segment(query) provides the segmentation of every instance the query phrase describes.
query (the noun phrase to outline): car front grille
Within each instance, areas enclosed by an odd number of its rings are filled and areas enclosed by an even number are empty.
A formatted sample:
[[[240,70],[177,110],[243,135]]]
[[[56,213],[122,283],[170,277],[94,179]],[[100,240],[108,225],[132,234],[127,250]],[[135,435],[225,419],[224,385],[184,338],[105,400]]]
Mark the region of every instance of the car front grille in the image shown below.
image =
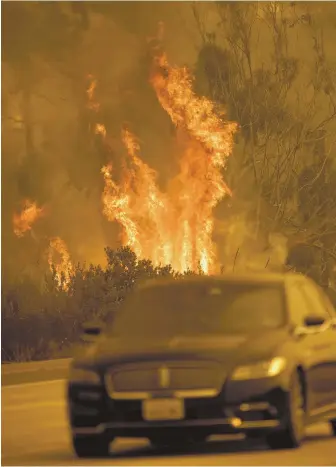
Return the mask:
[[[195,362],[166,362],[146,363],[134,365],[129,364],[108,370],[106,374],[107,386],[113,388],[113,392],[121,392],[144,391],[150,392],[164,390],[199,390],[212,388],[219,390],[224,382],[224,377],[223,373],[218,365],[213,363]]]

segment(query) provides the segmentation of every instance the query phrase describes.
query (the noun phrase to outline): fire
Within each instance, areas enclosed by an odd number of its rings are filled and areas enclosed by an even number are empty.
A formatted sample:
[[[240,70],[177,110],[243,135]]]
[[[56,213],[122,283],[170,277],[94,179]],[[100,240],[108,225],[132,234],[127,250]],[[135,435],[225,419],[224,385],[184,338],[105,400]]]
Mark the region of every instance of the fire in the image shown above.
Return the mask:
[[[213,103],[205,97],[199,97],[195,95],[192,89],[192,77],[186,67],[179,68],[170,66],[165,54],[161,53],[155,59],[151,82],[156,92],[159,101],[162,106],[169,115],[175,126],[184,128],[188,133],[203,145],[210,170],[212,166],[218,167],[224,167],[226,159],[232,152],[233,142],[233,136],[237,129],[237,123],[223,121],[215,112]],[[222,180],[223,185],[228,189]]]
[[[59,287],[65,289],[63,290],[68,290],[70,281],[73,274],[73,267],[65,242],[59,237],[55,237],[50,240],[48,256],[48,261],[51,272],[55,271],[55,279]]]
[[[48,254],[48,261],[51,271],[55,270],[55,278],[59,287],[67,291],[73,272],[73,268],[65,242],[59,237],[50,238]],[[24,233],[32,229],[32,225],[37,219],[45,214],[44,208],[38,208],[36,203],[26,200],[24,203],[24,208],[20,214],[14,213],[13,218],[14,232],[18,237],[22,237]]]
[[[156,173],[142,161],[138,154],[140,147],[135,138],[129,130],[125,128],[122,132],[122,139],[129,157],[127,171],[125,171],[122,183],[118,187],[112,180],[112,166],[104,167],[103,172],[105,180],[105,189],[103,195],[103,212],[110,221],[117,220],[123,227],[123,243],[131,247],[138,257],[151,258],[155,264],[171,262],[172,257],[171,253],[172,247],[171,240],[168,233],[169,228],[170,202],[166,195],[162,194],[156,184]]]
[[[104,137],[106,136],[106,129],[104,125],[100,123],[97,123],[95,127],[95,132],[97,135],[100,134]]]
[[[136,224],[131,220],[130,197],[127,193],[126,188],[127,184],[125,183],[121,186],[116,185],[112,178],[112,165],[110,165],[101,169],[105,180],[105,189],[102,197],[103,201],[103,212],[107,218],[111,221],[115,220],[123,226],[125,238],[125,244],[129,245],[138,256],[141,256],[142,251],[141,246],[138,240],[138,232]]]
[[[44,215],[44,209],[38,207],[36,202],[33,202],[29,200],[25,200],[23,203],[23,210],[19,214],[14,212],[13,217],[13,226],[14,232],[18,237],[22,237],[26,232],[31,230],[33,225],[38,219]]]
[[[142,161],[139,155],[140,145],[129,129],[123,129],[121,137],[127,151],[126,168],[120,183],[116,184],[112,178],[113,167],[110,165],[102,169],[105,185],[102,197],[104,215],[111,221],[117,221],[123,228],[123,243],[131,247],[138,257],[149,258],[156,264],[171,264],[175,270],[180,271],[201,269],[206,274],[216,271],[216,251],[212,239],[214,221],[213,212],[215,206],[227,195],[232,195],[230,190],[223,179],[223,170],[233,147],[233,137],[237,129],[237,124],[226,120],[216,114],[213,103],[204,97],[196,96],[192,88],[192,77],[186,68],[172,67],[168,62],[166,55],[160,52],[154,59],[154,65],[151,77],[151,82],[161,106],[167,112],[176,128],[178,141],[183,144],[184,150],[180,159],[180,171],[171,184],[171,188],[164,194],[158,187],[155,171]],[[104,125],[97,122],[95,132],[105,138],[106,130]],[[90,108],[95,110],[99,108],[92,91],[90,95]]]
[[[228,122],[216,115],[213,103],[204,97],[196,96],[192,88],[192,78],[187,68],[170,67],[165,53],[160,53],[155,57],[151,81],[160,103],[178,129],[178,135],[187,140],[187,146],[180,160],[180,172],[177,178],[179,188],[177,192],[172,194],[173,200],[179,214],[179,224],[177,229],[179,246],[178,251],[182,261],[180,269],[195,269],[196,264],[200,265],[202,272],[209,273],[215,268],[215,248],[212,241],[213,223],[213,209],[225,195],[232,195],[230,190],[223,179],[222,171],[225,166],[227,158],[232,152],[234,134],[237,130],[237,124],[233,122]]]
[[[89,85],[89,86],[86,92],[87,92],[88,100],[88,106],[91,110],[98,111],[100,107],[99,103],[97,102],[93,99],[95,91],[97,86],[97,82],[92,75],[88,75]]]

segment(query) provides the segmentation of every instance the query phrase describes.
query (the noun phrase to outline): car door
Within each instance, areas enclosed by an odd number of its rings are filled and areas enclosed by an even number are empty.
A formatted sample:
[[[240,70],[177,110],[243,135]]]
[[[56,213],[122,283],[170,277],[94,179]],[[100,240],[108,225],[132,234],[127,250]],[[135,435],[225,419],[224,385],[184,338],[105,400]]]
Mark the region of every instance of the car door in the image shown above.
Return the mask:
[[[317,287],[319,293],[322,301],[329,316],[331,321],[330,331],[331,331],[333,362],[331,369],[331,375],[330,381],[332,392],[331,398],[334,405],[336,405],[336,311],[335,306],[332,302],[328,294],[321,288]]]
[[[314,371],[314,379],[313,383],[317,397],[317,406],[322,407],[336,402],[336,331],[332,316],[330,312],[332,306],[329,302],[329,308],[327,298],[322,290],[311,281],[306,281],[302,283],[302,290],[307,302],[309,309],[309,314],[316,316],[320,316],[325,319],[324,325],[313,327],[313,333],[310,340],[313,350],[319,357],[319,361]]]
[[[321,361],[321,350],[316,351],[317,342],[315,332],[305,327],[305,320],[310,314],[310,308],[302,287],[302,280],[293,281],[288,289],[289,311],[290,315],[289,319],[291,324],[294,328],[303,330],[304,332],[296,337],[296,352],[305,368],[307,381],[308,397],[308,409],[310,413],[319,408],[322,402],[321,394],[321,389],[319,386],[319,373]]]

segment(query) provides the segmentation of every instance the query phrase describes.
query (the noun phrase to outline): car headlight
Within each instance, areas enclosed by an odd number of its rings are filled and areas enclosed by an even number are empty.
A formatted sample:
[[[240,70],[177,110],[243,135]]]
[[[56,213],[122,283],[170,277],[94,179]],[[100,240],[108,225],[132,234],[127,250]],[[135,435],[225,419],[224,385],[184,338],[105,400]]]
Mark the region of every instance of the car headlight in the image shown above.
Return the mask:
[[[70,371],[69,380],[71,383],[88,384],[100,384],[100,379],[99,375],[95,372],[93,371],[80,368],[73,367]]]
[[[234,371],[232,376],[232,380],[240,380],[257,379],[277,376],[279,374],[285,369],[286,365],[286,359],[282,357],[276,357],[270,360],[259,362],[255,364],[237,367]]]

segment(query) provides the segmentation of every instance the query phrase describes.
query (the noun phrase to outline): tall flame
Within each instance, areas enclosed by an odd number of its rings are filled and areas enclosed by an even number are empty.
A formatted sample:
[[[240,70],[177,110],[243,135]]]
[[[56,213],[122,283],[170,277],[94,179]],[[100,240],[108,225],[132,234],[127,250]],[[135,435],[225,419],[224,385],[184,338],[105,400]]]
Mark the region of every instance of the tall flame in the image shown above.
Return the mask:
[[[157,184],[155,171],[142,161],[139,155],[140,145],[129,129],[123,129],[121,137],[127,152],[126,168],[120,183],[116,184],[112,176],[112,164],[102,168],[105,184],[102,198],[104,215],[111,221],[117,221],[123,228],[123,243],[131,247],[138,256],[151,259],[156,264],[171,264],[177,271],[196,270],[199,266],[204,273],[216,272],[216,253],[212,238],[214,220],[213,209],[226,195],[232,195],[230,190],[223,179],[222,173],[233,146],[233,137],[238,128],[236,123],[227,121],[217,115],[212,102],[204,97],[196,96],[192,88],[192,77],[187,69],[170,66],[165,53],[158,53],[154,60],[151,82],[161,105],[177,128],[177,136],[184,144],[185,148],[180,161],[180,170],[167,193],[162,193]],[[94,131],[104,139],[106,135],[106,129],[103,124],[97,123]],[[97,112],[98,107],[93,91],[89,94],[90,100],[89,107]]]
[[[237,124],[233,122],[227,122],[216,115],[213,103],[204,97],[196,96],[192,88],[193,81],[188,69],[184,67],[180,68],[170,66],[165,53],[160,53],[155,57],[151,82],[155,90],[160,103],[182,135],[188,135],[190,139],[180,161],[180,172],[176,179],[180,182],[178,192],[173,194],[174,201],[178,208],[180,223],[177,240],[179,244],[178,252],[182,260],[180,269],[184,270],[188,268],[195,269],[196,264],[199,264],[203,272],[208,273],[212,271],[215,265],[215,249],[212,241],[213,223],[213,209],[226,194],[231,196],[231,191],[223,180],[222,173],[227,157],[231,154],[233,146],[233,136],[237,129]]]
[[[188,69],[185,67],[180,68],[170,66],[165,53],[162,53],[155,57],[151,82],[156,92],[159,102],[169,115],[173,123],[177,126],[183,127],[193,137],[203,145],[208,157],[208,167],[215,166],[224,167],[226,159],[232,152],[233,142],[233,136],[237,129],[237,124],[234,122],[228,122],[224,121],[216,115],[213,102],[204,97],[200,97],[196,96],[192,89],[192,84],[193,80]]]
[[[139,257],[151,258],[155,264],[162,262],[166,263],[172,260],[171,250],[172,246],[168,231],[171,212],[170,202],[166,195],[162,194],[156,184],[156,173],[138,157],[139,145],[135,138],[129,130],[125,128],[122,132],[122,140],[127,150],[128,156],[128,170],[124,172],[122,183],[118,186],[112,181],[112,166],[106,167],[102,169],[105,179],[105,189],[103,195],[103,212],[110,221],[116,220],[124,227],[123,243],[130,246]]]
[[[13,228],[14,232],[18,237],[22,237],[26,232],[31,230],[33,225],[38,219],[44,215],[44,209],[38,207],[36,202],[33,202],[27,199],[23,203],[23,210],[19,213],[14,213],[12,218],[13,222]]]
[[[51,272],[55,271],[55,279],[59,287],[65,289],[63,290],[68,290],[72,275],[73,275],[73,267],[65,242],[59,237],[55,237],[50,240],[48,256],[48,261]]]

